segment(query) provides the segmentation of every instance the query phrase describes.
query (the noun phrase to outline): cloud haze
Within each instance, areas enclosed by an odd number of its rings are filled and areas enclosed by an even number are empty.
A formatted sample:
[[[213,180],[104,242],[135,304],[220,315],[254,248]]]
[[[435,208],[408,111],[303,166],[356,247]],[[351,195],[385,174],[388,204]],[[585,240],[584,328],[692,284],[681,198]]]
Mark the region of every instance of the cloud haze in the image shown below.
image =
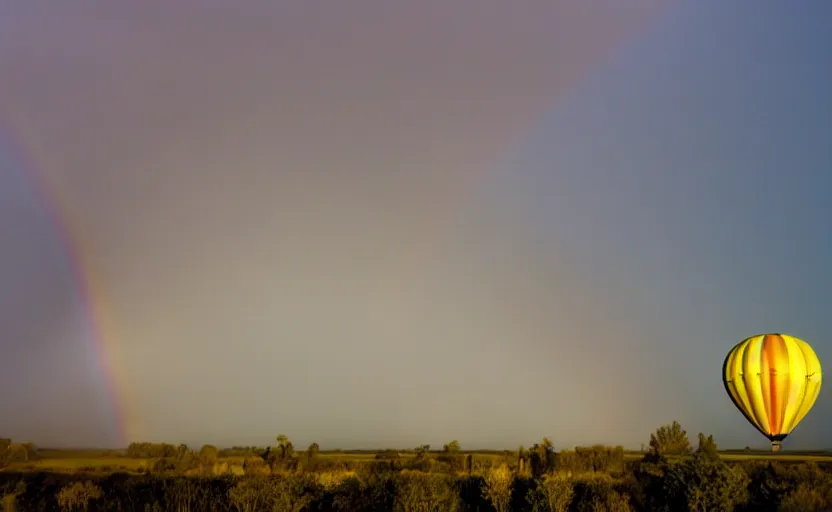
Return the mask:
[[[41,175],[93,281],[92,296],[112,362],[128,439],[227,444],[267,443],[281,431],[301,445],[314,441],[332,447],[440,444],[455,437],[467,446],[516,446],[550,434],[560,447],[595,441],[638,446],[655,427],[674,418],[737,443],[754,442],[721,389],[718,374],[724,352],[758,325],[747,316],[731,326],[727,309],[745,316],[749,300],[764,301],[765,287],[718,286],[741,269],[737,260],[711,252],[689,262],[690,251],[712,240],[737,250],[743,241],[723,221],[729,202],[755,174],[724,174],[724,165],[755,166],[726,133],[708,147],[707,130],[740,118],[702,104],[742,90],[703,75],[719,48],[690,43],[708,29],[737,47],[735,58],[754,56],[763,31],[750,24],[742,47],[725,21],[690,3],[663,9],[665,2],[529,2],[520,7],[503,2],[424,1],[398,5],[363,0],[346,3],[248,2],[232,9],[223,2],[79,2],[71,8],[15,0],[0,8],[0,113],[8,134],[0,182],[3,209],[16,212],[0,224],[12,250],[0,262],[4,283],[0,321],[8,327],[0,384],[15,391],[0,398],[0,406],[30,410],[0,422],[4,434],[44,443],[97,444],[120,442],[109,424],[110,407],[66,258],[27,175]],[[718,161],[707,173],[689,145],[695,139]],[[748,273],[778,271],[787,259],[779,253]],[[775,7],[749,18],[764,28],[776,25]],[[732,78],[743,83],[768,76],[754,66]],[[798,313],[782,313],[778,325],[805,327]],[[747,234],[756,217],[740,213],[737,231]],[[816,347],[826,330],[806,326],[806,336]],[[772,301],[753,318],[768,319],[779,305]],[[794,190],[812,189],[812,179],[797,177]],[[792,210],[777,233],[803,218]],[[675,70],[698,83],[698,90],[673,77]],[[760,244],[766,227],[744,240]],[[828,158],[815,143],[803,150]],[[745,145],[765,138],[755,131]],[[736,64],[727,56],[720,72]]]

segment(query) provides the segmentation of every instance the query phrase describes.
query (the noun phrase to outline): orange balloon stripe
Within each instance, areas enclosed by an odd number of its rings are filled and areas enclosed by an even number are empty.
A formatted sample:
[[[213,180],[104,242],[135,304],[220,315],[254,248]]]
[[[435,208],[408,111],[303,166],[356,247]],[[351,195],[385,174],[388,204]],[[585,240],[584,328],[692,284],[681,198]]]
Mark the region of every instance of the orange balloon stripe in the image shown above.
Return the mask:
[[[783,338],[779,335],[768,335],[764,338],[762,354],[765,358],[770,373],[768,389],[764,388],[768,392],[769,406],[768,414],[771,433],[779,433],[784,420],[783,416],[785,411],[784,403],[787,393],[788,381],[787,377],[789,366],[788,355]]]

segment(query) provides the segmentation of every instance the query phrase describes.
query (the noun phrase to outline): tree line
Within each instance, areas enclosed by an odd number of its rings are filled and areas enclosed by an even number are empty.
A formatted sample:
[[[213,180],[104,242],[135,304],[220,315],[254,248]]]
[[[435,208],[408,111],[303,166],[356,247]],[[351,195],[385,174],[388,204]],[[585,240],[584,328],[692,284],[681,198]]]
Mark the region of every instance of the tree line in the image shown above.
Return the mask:
[[[832,469],[822,463],[723,459],[712,436],[698,435],[695,449],[680,424],[675,422],[651,433],[648,450],[637,460],[627,460],[621,447],[596,446],[557,451],[548,437],[526,448],[475,460],[473,454],[463,452],[458,442],[451,442],[434,452],[428,445],[418,446],[411,457],[402,457],[395,451],[378,452],[372,461],[320,456],[320,448],[314,443],[304,451],[296,451],[286,436],[278,436],[276,444],[267,448],[241,447],[232,450],[245,461],[240,475],[209,471],[223,461],[222,452],[209,444],[194,452],[183,445],[136,443],[127,449],[130,457],[157,459],[143,474],[94,474],[0,473],[0,494],[7,510],[258,511],[514,511],[718,511],[820,511],[832,506]]]

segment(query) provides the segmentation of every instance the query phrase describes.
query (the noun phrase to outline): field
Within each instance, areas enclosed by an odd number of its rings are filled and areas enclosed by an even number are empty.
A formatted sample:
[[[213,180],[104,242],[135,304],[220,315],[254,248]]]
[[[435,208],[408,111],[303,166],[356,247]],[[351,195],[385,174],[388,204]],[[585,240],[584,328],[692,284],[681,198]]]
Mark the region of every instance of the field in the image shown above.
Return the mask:
[[[160,458],[131,458],[118,451],[41,449],[36,460],[15,462],[0,471],[13,472],[44,472],[67,473],[87,472],[108,473],[123,472],[136,474],[153,466]],[[352,452],[348,451],[322,451],[317,455],[322,459],[343,462],[371,462],[376,460],[376,454],[381,452],[369,451]],[[500,454],[473,452],[474,461],[491,464],[505,459],[513,461],[517,457]],[[244,455],[219,456],[218,462],[226,462],[230,465],[242,465],[245,459]],[[404,461],[414,458],[416,454],[409,452],[400,452],[399,457]]]
[[[108,473],[121,471],[131,473],[138,473],[141,468],[145,468],[154,461],[147,459],[134,459],[126,457],[123,453],[100,450],[72,450],[44,449],[40,451],[36,460],[12,462],[2,471],[11,472],[21,471],[67,473],[74,473],[83,471]]]
[[[789,451],[719,450],[712,437],[700,435],[695,447],[677,422],[659,428],[655,439],[651,436],[649,453],[599,445],[557,451],[547,437],[525,449],[465,451],[453,440],[438,451],[425,446],[403,451],[385,450],[321,451],[315,442],[305,450],[296,450],[284,435],[272,447],[238,447],[221,450],[208,444],[195,451],[186,446],[161,443],[133,443],[124,450],[77,450],[40,448],[5,440],[5,457],[0,460],[0,511],[57,510],[214,511],[243,512],[264,510],[377,512],[382,511],[480,511],[577,512],[604,510],[620,512],[661,510],[786,511],[817,511],[832,508],[832,453],[823,451]]]
[[[39,472],[72,473],[82,472],[97,473],[114,473],[118,472],[138,474],[152,467],[160,458],[131,458],[126,456],[123,451],[41,449],[36,460],[22,462],[14,462],[0,472]],[[719,452],[724,461],[745,461],[752,460],[763,461],[832,463],[832,452],[793,452],[785,451],[778,453],[763,451],[727,450]],[[338,461],[369,462],[374,461],[378,452],[368,451],[323,451],[318,454],[319,458]],[[462,455],[472,454],[475,465],[479,462],[486,466],[495,466],[502,462],[511,463],[516,461],[516,454],[510,455],[485,451],[477,452],[461,451]],[[219,456],[218,462],[226,462],[230,465],[243,465],[245,456]],[[643,457],[644,453],[636,451],[628,451],[624,453],[625,460],[634,461]],[[414,458],[415,454],[411,452],[400,452],[399,457],[404,461]]]

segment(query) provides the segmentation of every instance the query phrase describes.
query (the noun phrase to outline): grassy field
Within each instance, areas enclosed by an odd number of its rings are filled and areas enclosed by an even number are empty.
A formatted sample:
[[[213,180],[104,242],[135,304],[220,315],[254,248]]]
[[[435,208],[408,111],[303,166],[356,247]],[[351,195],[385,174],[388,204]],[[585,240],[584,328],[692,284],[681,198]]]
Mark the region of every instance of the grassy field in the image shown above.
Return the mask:
[[[722,458],[729,461],[748,460],[771,460],[797,462],[832,462],[832,454],[818,455],[820,454],[812,454],[790,453],[788,452],[775,454],[771,453],[746,453],[730,452],[721,454]]]
[[[82,471],[91,472],[102,472],[106,473],[117,472],[138,473],[141,468],[146,468],[152,465],[154,461],[146,459],[132,459],[125,457],[104,456],[98,457],[80,456],[76,457],[64,457],[40,458],[32,461],[12,463],[2,471],[10,472],[19,471],[73,473]]]
[[[13,463],[3,471],[38,471],[62,473],[89,472],[111,473],[116,472],[138,473],[142,470],[153,466],[157,459],[143,458],[127,458],[123,451],[111,450],[64,450],[46,449],[40,450],[38,460]],[[721,452],[723,459],[730,461],[755,460],[772,460],[794,462],[832,462],[832,452],[787,452],[775,453],[760,451],[729,450]],[[366,451],[357,452],[330,451],[318,453],[321,458],[355,461],[374,461],[376,452]],[[474,454],[474,461],[490,462],[500,459],[510,461],[514,458],[498,452],[462,452]],[[226,462],[230,464],[242,464],[245,457],[241,456],[220,457],[219,462]],[[636,460],[642,457],[643,452],[625,452],[626,460]],[[411,452],[401,452],[400,459],[407,459],[416,456]]]

